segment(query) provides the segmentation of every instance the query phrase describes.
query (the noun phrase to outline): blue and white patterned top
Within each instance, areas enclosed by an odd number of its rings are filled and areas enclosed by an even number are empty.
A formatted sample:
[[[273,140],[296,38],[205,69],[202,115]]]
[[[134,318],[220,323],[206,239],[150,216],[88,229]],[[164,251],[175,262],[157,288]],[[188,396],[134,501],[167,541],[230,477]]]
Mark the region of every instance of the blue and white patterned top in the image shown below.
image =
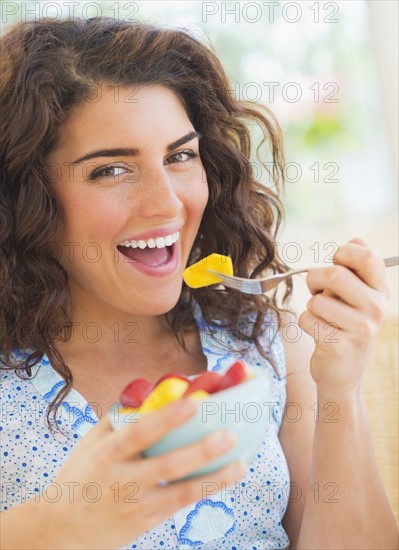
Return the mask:
[[[216,326],[207,326],[198,310],[196,316],[204,353],[208,362],[208,370],[224,372],[233,361],[241,357],[251,365],[263,366],[270,372],[273,383],[273,423],[257,455],[249,465],[249,470],[242,481],[222,492],[206,495],[204,499],[185,508],[123,548],[144,550],[167,549],[173,550],[194,548],[204,550],[228,549],[235,550],[288,548],[289,541],[281,522],[288,503],[290,484],[288,467],[278,438],[286,397],[284,350],[275,324],[266,324],[262,342],[269,355],[274,359],[277,376],[270,363],[261,356],[254,345],[235,341],[226,331]],[[33,377],[26,381],[21,379],[11,370],[0,370],[0,386],[2,400],[0,430],[1,454],[1,511],[33,498],[56,498],[54,487],[46,494],[46,488],[55,478],[59,469],[69,456],[79,441],[98,420],[94,410],[76,390],[72,389],[59,410],[58,422],[65,435],[50,433],[45,421],[48,406],[64,382],[52,368],[46,354],[32,370]],[[241,351],[228,352],[225,344]],[[28,352],[19,350],[15,352],[16,358]]]

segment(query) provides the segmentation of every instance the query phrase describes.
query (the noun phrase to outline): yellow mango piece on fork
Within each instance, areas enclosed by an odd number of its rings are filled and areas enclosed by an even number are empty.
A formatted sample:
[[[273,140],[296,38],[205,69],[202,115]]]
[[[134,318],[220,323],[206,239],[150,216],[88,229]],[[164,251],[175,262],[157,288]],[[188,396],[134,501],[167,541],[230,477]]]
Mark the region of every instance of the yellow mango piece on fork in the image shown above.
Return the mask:
[[[185,269],[183,273],[183,279],[188,286],[192,288],[199,288],[222,282],[220,278],[208,271],[208,268],[226,275],[233,275],[233,265],[230,257],[215,253],[213,253]]]

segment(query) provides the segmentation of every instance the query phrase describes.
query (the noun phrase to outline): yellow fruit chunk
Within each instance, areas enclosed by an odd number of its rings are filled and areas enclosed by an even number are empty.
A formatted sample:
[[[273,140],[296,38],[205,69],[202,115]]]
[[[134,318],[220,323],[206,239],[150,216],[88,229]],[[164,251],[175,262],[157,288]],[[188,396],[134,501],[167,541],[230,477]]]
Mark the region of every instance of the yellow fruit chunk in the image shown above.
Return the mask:
[[[127,413],[131,414],[132,413],[139,412],[139,407],[121,407],[119,410],[120,413],[123,414]]]
[[[189,382],[178,378],[171,377],[159,383],[154,389],[146,398],[138,410],[140,414],[156,410],[173,401],[181,398],[189,386]]]
[[[210,394],[204,390],[196,390],[187,396],[187,397],[192,398],[196,400],[201,400],[207,398]]]
[[[197,262],[184,270],[183,275],[183,279],[188,286],[192,288],[198,288],[222,282],[220,278],[208,271],[208,268],[226,275],[233,275],[233,268],[232,261],[230,257],[215,253],[214,253]]]

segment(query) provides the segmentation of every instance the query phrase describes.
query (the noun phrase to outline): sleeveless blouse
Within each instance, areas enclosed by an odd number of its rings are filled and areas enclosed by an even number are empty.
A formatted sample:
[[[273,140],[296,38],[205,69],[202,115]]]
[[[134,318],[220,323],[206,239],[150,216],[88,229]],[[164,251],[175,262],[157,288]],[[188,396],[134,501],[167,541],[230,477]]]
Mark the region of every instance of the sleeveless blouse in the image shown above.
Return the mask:
[[[235,550],[289,548],[289,541],[281,522],[287,507],[290,488],[288,467],[278,437],[286,399],[286,373],[283,347],[274,318],[267,315],[261,341],[274,366],[259,353],[254,344],[237,340],[222,327],[206,324],[198,307],[195,315],[208,370],[223,373],[236,359],[242,359],[250,365],[261,366],[269,371],[272,382],[272,404],[267,406],[272,421],[261,447],[252,461],[244,478],[233,486],[220,489],[217,493],[213,486],[204,488],[203,499],[186,507],[127,545],[122,549],[154,550],[158,549],[173,550],[194,548],[204,550],[228,549]],[[11,370],[0,370],[1,412],[0,431],[1,511],[34,498],[38,501],[42,498],[55,501],[61,488],[53,481],[58,471],[80,440],[98,421],[95,409],[73,388],[62,403],[56,419],[64,434],[50,432],[45,422],[47,408],[65,382],[53,368],[45,353],[39,363],[32,368],[32,378],[23,381]],[[15,350],[13,356],[17,358],[28,355],[29,350]]]

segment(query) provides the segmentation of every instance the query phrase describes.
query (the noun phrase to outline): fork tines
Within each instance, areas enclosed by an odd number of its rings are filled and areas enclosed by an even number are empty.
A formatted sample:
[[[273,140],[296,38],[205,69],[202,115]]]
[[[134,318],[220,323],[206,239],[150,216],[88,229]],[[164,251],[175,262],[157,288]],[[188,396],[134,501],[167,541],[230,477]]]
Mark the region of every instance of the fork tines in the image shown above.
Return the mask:
[[[262,294],[263,292],[260,281],[256,280],[257,279],[250,280],[237,277],[232,277],[209,269],[208,271],[214,274],[221,279],[225,286],[244,293],[256,295],[258,294]]]

